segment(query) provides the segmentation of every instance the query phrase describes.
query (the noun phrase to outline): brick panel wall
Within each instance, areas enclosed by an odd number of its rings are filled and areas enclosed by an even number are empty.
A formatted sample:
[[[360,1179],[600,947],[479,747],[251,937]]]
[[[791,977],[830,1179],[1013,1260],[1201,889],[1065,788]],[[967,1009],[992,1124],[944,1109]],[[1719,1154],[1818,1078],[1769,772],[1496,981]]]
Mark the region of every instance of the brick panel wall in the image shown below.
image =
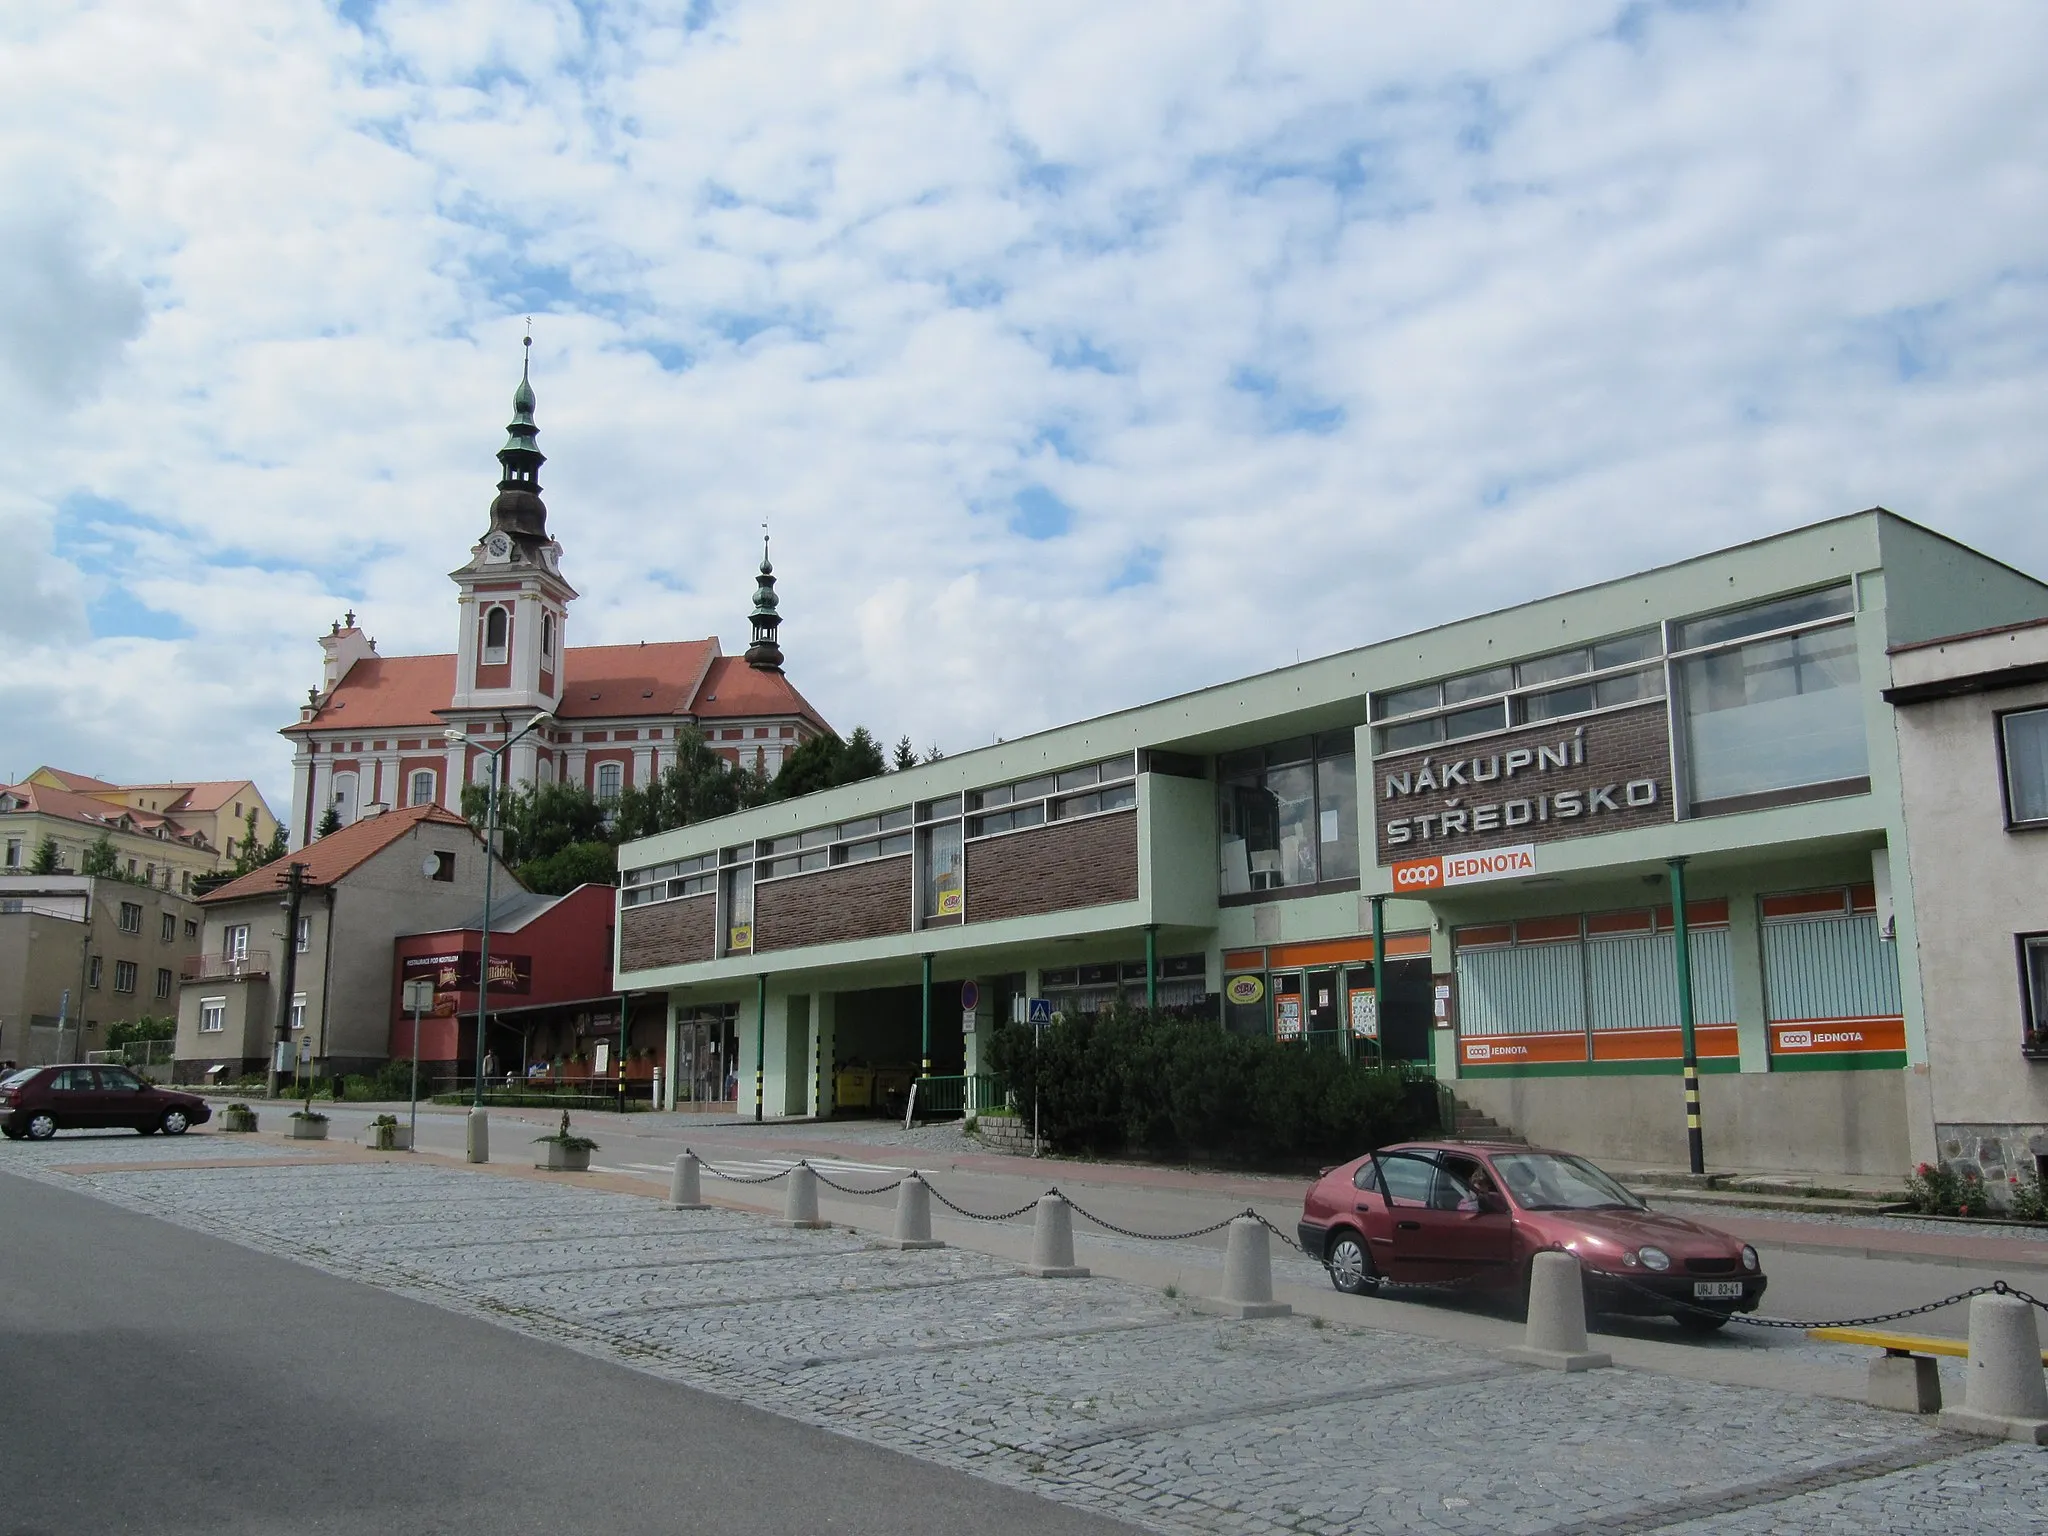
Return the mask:
[[[671,965],[715,958],[715,896],[709,893],[668,902],[626,909],[620,913],[620,967],[626,973]]]
[[[1060,822],[967,845],[965,881],[968,923],[990,921],[1137,899],[1139,893],[1137,819],[1133,810],[1068,822]]]
[[[906,854],[846,865],[760,884],[754,892],[754,944],[756,953],[876,937],[911,931],[912,859]]]

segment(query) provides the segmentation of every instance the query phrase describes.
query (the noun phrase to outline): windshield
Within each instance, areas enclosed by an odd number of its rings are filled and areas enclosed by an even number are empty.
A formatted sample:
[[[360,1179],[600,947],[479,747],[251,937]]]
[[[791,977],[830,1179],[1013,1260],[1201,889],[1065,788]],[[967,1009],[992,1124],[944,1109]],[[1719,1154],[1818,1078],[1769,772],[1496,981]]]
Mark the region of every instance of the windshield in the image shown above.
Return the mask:
[[[0,1081],[0,1089],[11,1089],[23,1086],[32,1080],[40,1069],[36,1068],[27,1068],[15,1072],[11,1075]]]
[[[1548,1154],[1497,1154],[1491,1159],[1518,1204],[1527,1210],[1643,1209],[1643,1203],[1603,1171],[1579,1157]]]

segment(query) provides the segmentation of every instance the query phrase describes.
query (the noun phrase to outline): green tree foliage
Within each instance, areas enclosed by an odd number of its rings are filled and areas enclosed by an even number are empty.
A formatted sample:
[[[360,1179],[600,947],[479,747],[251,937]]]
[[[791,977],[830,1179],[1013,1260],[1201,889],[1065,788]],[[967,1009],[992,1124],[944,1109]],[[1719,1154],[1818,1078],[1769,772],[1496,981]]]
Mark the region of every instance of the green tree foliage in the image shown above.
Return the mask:
[[[119,856],[109,833],[103,831],[85,851],[81,863],[81,874],[106,878],[119,878]]]
[[[220,869],[202,873],[194,877],[191,886],[191,894],[196,897],[204,895],[236,878],[236,872],[231,869]]]
[[[498,851],[501,858],[516,869],[530,861],[549,857],[576,843],[610,843],[612,839],[606,807],[584,786],[558,782],[525,786],[499,793],[497,807]],[[462,794],[462,813],[481,836],[484,832],[488,798],[486,785],[465,785]]]
[[[273,833],[258,864],[265,864],[274,862],[285,857],[288,851],[288,841],[286,829],[282,823],[277,823],[274,828]]]
[[[538,894],[563,895],[586,883],[617,885],[616,850],[610,842],[586,841],[569,844],[553,853],[526,861],[516,866],[515,871],[522,884]]]
[[[910,737],[906,734],[900,738],[893,750],[891,765],[892,771],[900,771],[917,766],[920,760]]]
[[[38,844],[32,857],[30,868],[31,873],[45,875],[58,873],[61,861],[60,848],[54,836],[45,835]]]
[[[829,733],[807,740],[785,759],[769,790],[769,799],[784,800],[881,775],[887,770],[881,746],[865,727],[859,727],[846,740]]]
[[[707,745],[702,734],[688,727],[678,735],[674,762],[654,783],[642,790],[637,787],[626,790],[615,805],[612,826],[617,841],[628,841],[719,817],[760,801],[764,787],[762,778],[749,769],[738,768]]]
[[[340,829],[342,823],[337,809],[331,805],[323,815],[317,825],[315,838],[322,838]]]
[[[177,1022],[175,1017],[145,1017],[129,1021],[117,1021],[108,1025],[105,1033],[104,1048],[110,1050],[120,1049],[133,1042],[175,1039]]]
[[[1335,1050],[1225,1032],[1213,1022],[1183,1020],[1138,1010],[1113,1009],[1099,1015],[1062,1018],[1034,1046],[1028,1026],[1004,1026],[993,1039],[993,1066],[1007,1080],[1017,1103],[1028,1110],[1035,1089],[1043,1132],[1060,1151],[1135,1152],[1160,1156],[1207,1155],[1266,1165],[1335,1160],[1435,1128],[1434,1084],[1409,1085],[1398,1072],[1346,1060]]]

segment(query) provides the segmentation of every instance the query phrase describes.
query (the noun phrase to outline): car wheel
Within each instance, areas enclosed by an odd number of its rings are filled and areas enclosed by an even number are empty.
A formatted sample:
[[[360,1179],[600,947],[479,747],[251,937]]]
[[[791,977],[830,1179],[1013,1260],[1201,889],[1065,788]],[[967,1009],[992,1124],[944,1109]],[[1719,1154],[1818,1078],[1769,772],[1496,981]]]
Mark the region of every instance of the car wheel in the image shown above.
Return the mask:
[[[1689,1332],[1705,1335],[1719,1331],[1731,1320],[1729,1314],[1711,1314],[1693,1311],[1674,1314],[1675,1319],[1681,1328]]]
[[[26,1134],[30,1140],[47,1140],[55,1135],[57,1124],[53,1116],[47,1112],[36,1112],[31,1115],[26,1125]]]
[[[168,1136],[178,1136],[184,1134],[189,1127],[190,1121],[188,1112],[181,1108],[171,1108],[163,1114],[160,1124],[162,1130]]]
[[[1351,1230],[1341,1229],[1332,1239],[1327,1250],[1325,1261],[1333,1286],[1341,1292],[1352,1295],[1366,1295],[1376,1291],[1380,1282],[1361,1237]]]

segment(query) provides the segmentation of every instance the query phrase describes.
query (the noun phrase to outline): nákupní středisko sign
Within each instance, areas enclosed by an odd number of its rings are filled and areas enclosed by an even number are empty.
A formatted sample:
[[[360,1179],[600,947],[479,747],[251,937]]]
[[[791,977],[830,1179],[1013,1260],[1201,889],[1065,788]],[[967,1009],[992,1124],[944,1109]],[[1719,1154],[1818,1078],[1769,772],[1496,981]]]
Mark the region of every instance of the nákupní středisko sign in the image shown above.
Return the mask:
[[[1432,854],[1509,844],[1522,846],[1674,819],[1668,721],[1662,700],[1561,726],[1535,726],[1500,736],[1379,759],[1374,763],[1377,862],[1385,866]]]

